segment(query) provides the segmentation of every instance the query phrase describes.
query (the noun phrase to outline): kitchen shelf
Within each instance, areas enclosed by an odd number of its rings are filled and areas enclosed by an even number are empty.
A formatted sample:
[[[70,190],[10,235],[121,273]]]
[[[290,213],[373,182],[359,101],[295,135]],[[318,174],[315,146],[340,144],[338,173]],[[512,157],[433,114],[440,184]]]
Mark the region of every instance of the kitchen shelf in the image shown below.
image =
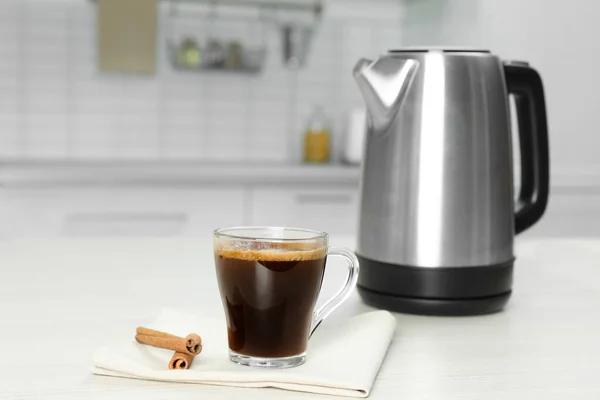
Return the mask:
[[[260,73],[261,69],[260,67],[229,68],[209,66],[205,66],[193,67],[188,66],[179,64],[177,62],[173,62],[172,65],[177,71],[194,73],[209,72],[219,72],[237,74],[242,74],[255,75]]]
[[[267,54],[267,35],[275,30],[280,32],[283,45],[284,63],[291,68],[298,68],[305,64],[315,25],[319,23],[323,8],[322,0],[287,1],[263,0],[166,0],[169,7],[169,18],[165,30],[167,37],[167,53],[174,70],[189,72],[222,72],[244,74],[256,74],[263,70]],[[231,9],[238,6],[257,9],[241,14]],[[310,20],[296,18],[289,20],[291,13],[308,15]],[[223,48],[238,44],[237,49]],[[218,44],[217,50],[211,45]],[[191,24],[191,19],[198,22]],[[185,56],[187,50],[192,52]],[[226,29],[227,24],[232,28]],[[193,43],[190,48],[189,42]]]

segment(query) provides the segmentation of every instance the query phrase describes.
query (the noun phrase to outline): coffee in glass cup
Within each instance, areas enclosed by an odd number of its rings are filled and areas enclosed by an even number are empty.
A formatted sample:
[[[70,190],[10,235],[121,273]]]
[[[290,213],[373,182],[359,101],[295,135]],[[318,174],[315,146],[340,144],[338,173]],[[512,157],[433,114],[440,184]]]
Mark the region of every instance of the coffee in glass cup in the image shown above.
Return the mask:
[[[300,365],[305,362],[307,345],[310,336],[323,319],[347,298],[356,284],[359,266],[354,254],[346,249],[328,248],[328,235],[322,232],[293,228],[261,227],[237,227],[214,231],[215,263],[221,297],[226,316],[230,360],[243,365],[267,367],[290,367]],[[321,287],[328,255],[340,255],[348,261],[348,275],[345,284],[335,296],[318,309],[314,310]]]

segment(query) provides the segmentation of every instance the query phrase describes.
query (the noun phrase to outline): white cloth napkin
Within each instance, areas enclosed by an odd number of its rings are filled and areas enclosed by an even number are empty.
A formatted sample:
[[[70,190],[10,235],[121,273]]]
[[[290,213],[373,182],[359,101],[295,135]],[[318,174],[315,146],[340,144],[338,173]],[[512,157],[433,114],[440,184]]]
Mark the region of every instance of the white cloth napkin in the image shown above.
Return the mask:
[[[93,374],[151,380],[245,387],[272,387],[290,390],[353,397],[364,397],[368,396],[393,336],[396,324],[395,318],[388,311],[373,311],[353,317],[338,325],[319,327],[309,342],[306,364],[298,367],[286,369],[264,369],[237,365],[229,360],[225,320],[197,316],[171,309],[163,309],[160,315],[149,327],[182,336],[195,332],[201,335],[203,340],[203,352],[197,356],[188,370],[168,370],[167,366],[173,352],[142,345],[132,340],[119,346],[108,346],[98,349],[93,356]]]

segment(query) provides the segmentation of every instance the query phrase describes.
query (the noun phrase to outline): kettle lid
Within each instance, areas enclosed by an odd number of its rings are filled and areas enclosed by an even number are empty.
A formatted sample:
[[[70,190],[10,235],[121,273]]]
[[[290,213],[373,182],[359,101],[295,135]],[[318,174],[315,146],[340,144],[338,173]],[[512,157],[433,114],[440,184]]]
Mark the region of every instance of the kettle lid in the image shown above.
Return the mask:
[[[485,49],[480,49],[468,47],[452,46],[453,47],[435,46],[411,46],[397,49],[391,49],[387,51],[390,53],[422,53],[435,51],[439,52],[454,53],[485,53],[489,55],[490,51]]]

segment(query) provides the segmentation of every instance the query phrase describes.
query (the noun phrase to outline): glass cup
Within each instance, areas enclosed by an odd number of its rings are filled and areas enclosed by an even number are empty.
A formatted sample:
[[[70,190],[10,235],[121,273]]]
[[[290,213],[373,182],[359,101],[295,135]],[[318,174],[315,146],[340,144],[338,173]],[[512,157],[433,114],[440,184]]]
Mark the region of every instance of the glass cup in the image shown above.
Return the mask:
[[[221,297],[226,316],[230,357],[231,361],[248,366],[281,368],[301,365],[305,362],[308,340],[320,323],[349,296],[357,281],[359,266],[356,256],[349,249],[328,247],[328,237],[327,233],[303,229],[272,227],[234,227],[216,230],[214,236],[215,263]],[[315,311],[315,307],[322,283],[327,256],[340,256],[348,262],[348,273],[344,286],[330,299]]]

